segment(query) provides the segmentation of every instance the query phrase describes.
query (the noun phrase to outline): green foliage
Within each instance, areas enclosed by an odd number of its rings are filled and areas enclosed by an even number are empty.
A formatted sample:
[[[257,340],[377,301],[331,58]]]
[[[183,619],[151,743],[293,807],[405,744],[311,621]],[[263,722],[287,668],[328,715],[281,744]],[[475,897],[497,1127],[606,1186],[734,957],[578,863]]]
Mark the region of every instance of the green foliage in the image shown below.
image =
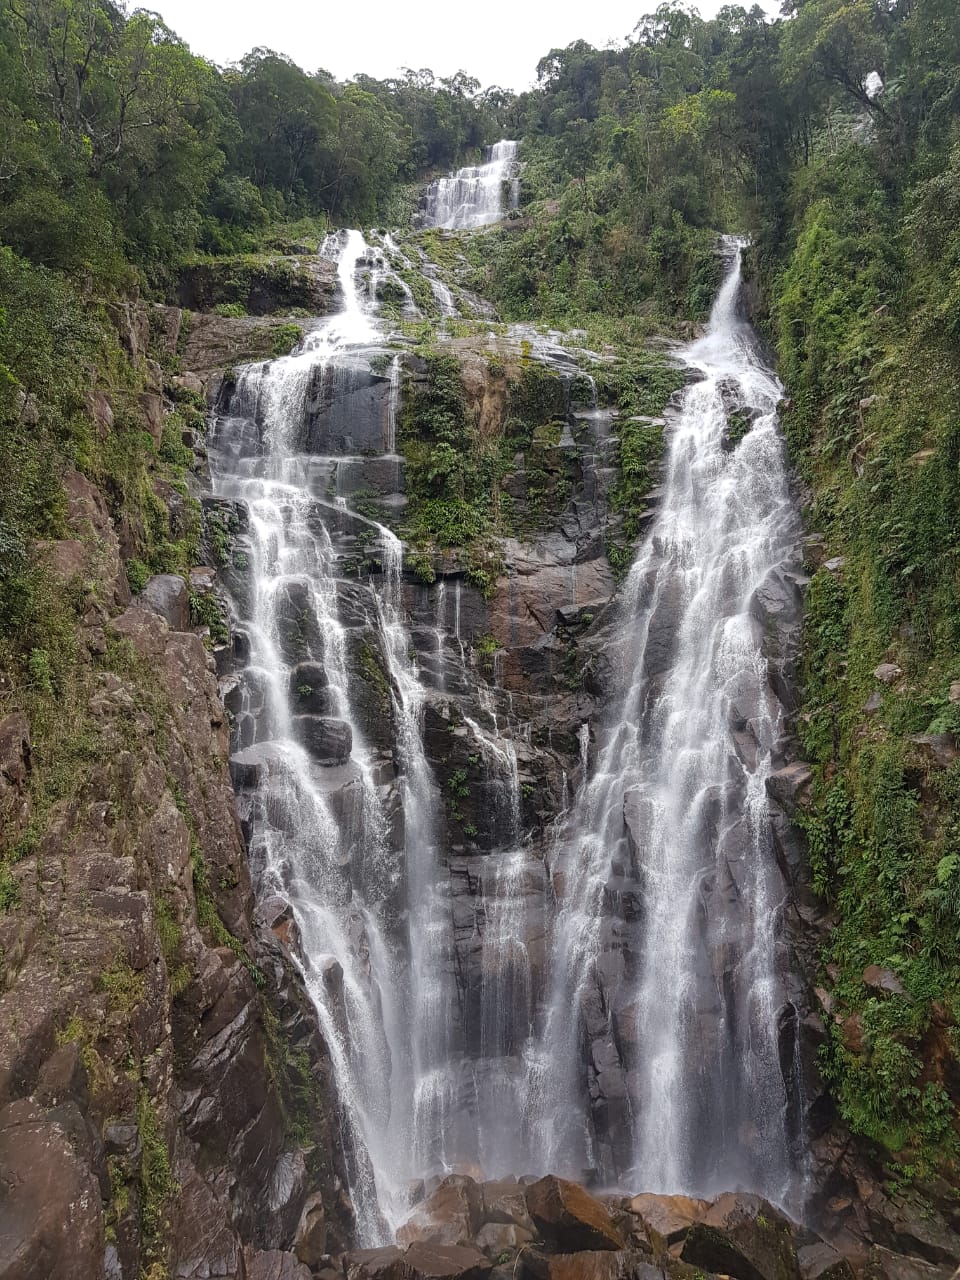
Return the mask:
[[[152,1266],[164,1264],[166,1255],[165,1238],[170,1200],[176,1188],[173,1176],[168,1144],[152,1098],[146,1087],[141,1087],[137,1105],[137,1123],[142,1149],[140,1172],[140,1220],[144,1273]]]

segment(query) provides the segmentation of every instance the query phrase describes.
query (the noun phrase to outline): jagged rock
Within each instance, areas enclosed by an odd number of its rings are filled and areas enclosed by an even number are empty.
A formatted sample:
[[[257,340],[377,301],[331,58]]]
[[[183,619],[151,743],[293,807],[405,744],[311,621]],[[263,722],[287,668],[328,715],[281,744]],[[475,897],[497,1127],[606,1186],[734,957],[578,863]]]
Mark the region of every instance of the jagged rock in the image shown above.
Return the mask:
[[[794,622],[798,616],[800,601],[800,592],[796,584],[782,571],[778,569],[770,572],[754,593],[750,603],[750,613],[766,629],[781,627],[785,624]]]
[[[797,1254],[798,1263],[803,1280],[855,1280],[853,1269],[848,1261],[826,1242],[822,1241],[800,1248]]]
[[[795,762],[773,773],[766,778],[765,786],[768,794],[789,814],[805,804],[808,798],[813,776],[811,768],[802,762]]]
[[[311,1271],[298,1260],[295,1254],[279,1250],[259,1251],[247,1249],[244,1254],[246,1273],[246,1280],[311,1280]]]
[[[901,677],[903,673],[901,668],[895,664],[889,663],[881,663],[872,673],[875,679],[884,684],[890,684],[894,683]]]
[[[603,1205],[577,1184],[549,1175],[526,1188],[527,1207],[532,1219],[545,1238],[557,1251],[573,1253],[587,1251],[623,1249],[624,1242]]]
[[[172,1274],[185,1280],[202,1277],[206,1280],[232,1280],[240,1273],[242,1250],[224,1205],[209,1186],[192,1167],[178,1169],[175,1216],[177,1228],[173,1241],[173,1261]]]
[[[505,1252],[515,1251],[534,1239],[534,1233],[516,1225],[497,1222],[488,1222],[476,1233],[475,1243],[483,1252],[494,1258]]]
[[[492,1264],[477,1248],[421,1242],[413,1243],[400,1257],[378,1272],[381,1280],[485,1280],[492,1268]]]
[[[138,599],[139,605],[149,609],[163,619],[173,631],[186,631],[190,625],[190,593],[186,582],[181,576],[174,574],[163,574],[150,577]]]
[[[484,1182],[481,1187],[482,1197],[482,1215],[485,1222],[491,1223],[514,1224],[533,1231],[533,1223],[527,1209],[525,1188],[517,1183],[503,1180]]]
[[[584,1251],[550,1256],[533,1251],[523,1253],[524,1275],[534,1280],[662,1280],[664,1273],[647,1255],[631,1250],[616,1251]]]
[[[942,768],[949,768],[960,756],[960,749],[955,738],[950,734],[922,734],[912,735],[910,740],[920,749],[920,753],[929,761],[937,767]]]
[[[307,1198],[302,1211],[293,1244],[293,1250],[299,1260],[309,1267],[317,1267],[327,1252],[327,1220],[321,1193],[315,1193]]]
[[[141,419],[147,431],[153,439],[155,446],[159,449],[163,435],[164,415],[163,402],[159,394],[148,392],[144,392],[138,398]]]
[[[664,1196],[646,1193],[633,1197],[629,1202],[629,1211],[639,1217],[648,1231],[661,1238],[665,1246],[676,1244],[685,1237],[693,1224],[700,1219],[709,1207],[709,1202],[682,1196]]]
[[[295,715],[292,720],[294,731],[311,756],[318,764],[335,766],[345,763],[352,751],[352,732],[349,722],[321,715]]]
[[[450,1175],[421,1203],[408,1221],[397,1231],[396,1240],[401,1246],[420,1241],[450,1245],[467,1244],[473,1239],[481,1223],[482,1195],[480,1187],[473,1179],[463,1175]]]
[[[720,1197],[686,1235],[680,1256],[684,1261],[711,1271],[727,1274],[735,1280],[800,1280],[800,1272],[788,1222],[769,1203],[757,1196],[730,1193]]]
[[[904,994],[904,988],[901,982],[893,971],[874,964],[866,967],[863,972],[862,979],[864,985],[871,989],[900,995]]]
[[[901,1255],[880,1246],[872,1246],[868,1260],[861,1273],[862,1280],[954,1280],[955,1272],[951,1267],[940,1267],[918,1258]]]

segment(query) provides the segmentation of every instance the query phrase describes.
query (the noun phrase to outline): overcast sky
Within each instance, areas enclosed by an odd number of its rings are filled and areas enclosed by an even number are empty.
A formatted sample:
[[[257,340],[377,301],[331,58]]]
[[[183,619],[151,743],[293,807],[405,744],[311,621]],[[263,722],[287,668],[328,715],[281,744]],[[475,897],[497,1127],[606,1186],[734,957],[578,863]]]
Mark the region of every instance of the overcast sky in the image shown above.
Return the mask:
[[[555,47],[563,47],[580,37],[599,48],[611,41],[622,42],[643,14],[655,10],[658,0],[586,0],[576,5],[565,0],[417,0],[203,0],[144,0],[144,7],[155,8],[192,49],[221,65],[235,61],[252,48],[262,45],[287,54],[309,72],[321,67],[343,80],[361,72],[386,79],[405,67],[429,67],[441,77],[462,69],[479,79],[484,87],[495,84],[520,91],[534,81],[537,61]],[[725,0],[699,0],[698,9],[703,17],[713,16]],[[759,0],[768,13],[777,13],[780,0]]]

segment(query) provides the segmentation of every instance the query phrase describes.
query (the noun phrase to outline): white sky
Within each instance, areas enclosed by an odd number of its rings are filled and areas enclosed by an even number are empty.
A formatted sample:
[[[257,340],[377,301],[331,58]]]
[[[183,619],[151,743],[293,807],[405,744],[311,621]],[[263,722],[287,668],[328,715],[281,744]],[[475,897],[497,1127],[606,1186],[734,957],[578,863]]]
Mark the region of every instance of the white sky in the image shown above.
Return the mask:
[[[198,53],[221,65],[236,61],[253,47],[266,46],[288,55],[309,72],[321,67],[343,80],[361,72],[380,78],[392,77],[403,67],[429,67],[440,77],[462,70],[489,85],[521,90],[533,83],[537,61],[551,50],[582,38],[597,47],[623,40],[643,14],[655,11],[658,0],[597,0],[578,3],[531,0],[363,0],[170,0],[136,0],[155,11]],[[699,0],[697,6],[702,17],[712,17],[726,0]],[[769,14],[777,14],[780,0],[759,0]],[[748,9],[752,0],[740,0]]]

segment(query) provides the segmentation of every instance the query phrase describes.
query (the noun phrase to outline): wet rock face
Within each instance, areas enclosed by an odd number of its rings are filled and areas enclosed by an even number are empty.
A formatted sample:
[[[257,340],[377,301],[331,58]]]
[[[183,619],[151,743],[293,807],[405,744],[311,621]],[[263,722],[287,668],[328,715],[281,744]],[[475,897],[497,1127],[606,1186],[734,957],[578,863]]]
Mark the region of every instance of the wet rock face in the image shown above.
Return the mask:
[[[624,1243],[603,1206],[575,1183],[553,1177],[545,1177],[528,1188],[527,1195],[528,1210],[541,1235],[550,1242],[558,1252],[573,1253],[582,1251],[615,1250],[622,1248]]]
[[[91,670],[87,730],[97,740],[97,758],[77,799],[53,808],[41,841],[28,844],[16,869],[19,903],[0,917],[0,953],[5,958],[0,1017],[0,1276],[61,1280],[133,1280],[162,1262],[172,1275],[240,1276],[246,1247],[264,1274],[302,1280],[290,1262],[299,1237],[317,1244],[316,1213],[301,1231],[310,1204],[322,1195],[326,1247],[344,1248],[352,1220],[339,1195],[345,1180],[319,1028],[289,957],[266,923],[254,925],[247,862],[227,769],[228,727],[209,653],[189,625],[181,610],[185,585],[179,577],[111,618],[106,609],[81,624],[82,640],[101,628],[132,646],[138,666],[151,672],[153,704],[135,677]],[[27,718],[18,712],[0,721],[0,814],[7,832],[29,821],[32,754]],[[116,577],[102,583],[101,599],[129,599],[100,495],[75,481],[70,488],[77,518],[106,541],[101,563],[114,564]],[[308,1095],[309,1111],[295,1122],[314,1132],[303,1148],[289,1126]],[[297,1046],[315,1067],[304,1080],[289,1046]],[[162,749],[154,716],[161,708],[164,733]]]

